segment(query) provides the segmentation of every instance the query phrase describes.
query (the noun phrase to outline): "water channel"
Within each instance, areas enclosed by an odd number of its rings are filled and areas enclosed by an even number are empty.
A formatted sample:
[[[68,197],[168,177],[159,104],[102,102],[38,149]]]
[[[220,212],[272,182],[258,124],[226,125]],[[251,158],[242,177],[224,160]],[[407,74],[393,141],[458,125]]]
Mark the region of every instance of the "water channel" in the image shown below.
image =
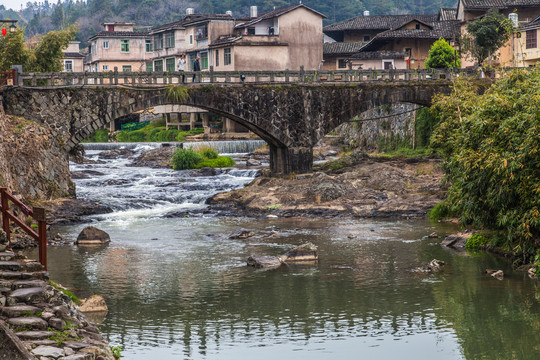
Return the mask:
[[[233,217],[216,216],[212,212],[188,211],[207,208],[203,201],[214,193],[242,187],[256,176],[256,171],[237,169],[224,171],[215,176],[193,176],[193,172],[130,167],[128,158],[120,158],[93,165],[72,165],[72,171],[96,171],[91,178],[76,180],[78,196],[106,204],[115,209],[113,213],[89,217],[88,221],[111,235],[112,243],[105,247],[58,246],[49,248],[49,267],[51,278],[70,288],[80,297],[99,294],[105,297],[110,309],[100,328],[112,345],[122,345],[124,359],[274,359],[278,357],[286,359],[540,359],[540,290],[537,282],[511,270],[510,263],[491,255],[459,253],[439,246],[440,240],[427,237],[434,232],[442,235],[457,231],[455,225],[416,220],[335,219],[327,220]],[[246,267],[245,260],[251,254],[278,255],[307,240],[319,246],[320,261],[316,265],[292,266],[272,271],[259,271]],[[434,258],[448,262],[442,273],[418,274],[410,271]],[[55,228],[66,238],[74,239],[87,223]],[[249,229],[257,235],[247,239],[229,239],[228,234],[239,228]],[[506,274],[502,281],[483,275],[486,268],[502,269]],[[87,156],[97,159],[99,150],[89,150]]]

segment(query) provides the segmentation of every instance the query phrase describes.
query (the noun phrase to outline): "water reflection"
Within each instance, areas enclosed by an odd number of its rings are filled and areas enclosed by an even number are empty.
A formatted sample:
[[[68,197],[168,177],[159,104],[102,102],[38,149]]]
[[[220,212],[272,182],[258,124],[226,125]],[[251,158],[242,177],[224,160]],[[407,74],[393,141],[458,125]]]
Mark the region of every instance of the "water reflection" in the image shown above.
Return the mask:
[[[374,358],[447,359],[535,359],[529,351],[537,351],[539,310],[533,283],[510,278],[501,282],[482,275],[482,268],[507,266],[504,262],[487,255],[476,258],[460,256],[444,249],[424,237],[435,229],[425,222],[345,221],[338,222],[287,220],[219,219],[191,219],[192,225],[189,231],[168,219],[154,225],[165,228],[153,242],[143,232],[123,233],[111,227],[113,242],[105,248],[59,247],[50,250],[51,277],[75,288],[75,293],[85,296],[95,293],[104,294],[110,310],[101,330],[114,344],[124,344],[126,359],[161,358],[220,359],[248,357],[269,358],[282,351],[286,358],[322,359],[340,357],[350,359],[371,354]],[[244,266],[248,254],[281,254],[292,246],[307,240],[314,242],[320,248],[320,262],[315,266],[292,266],[274,271],[257,271]],[[439,274],[416,274],[409,271],[434,257],[447,261],[451,265]],[[225,234],[240,226],[253,230],[258,236],[245,240],[230,240]],[[280,227],[278,237],[272,231],[276,225]],[[438,227],[439,233],[452,230]]]

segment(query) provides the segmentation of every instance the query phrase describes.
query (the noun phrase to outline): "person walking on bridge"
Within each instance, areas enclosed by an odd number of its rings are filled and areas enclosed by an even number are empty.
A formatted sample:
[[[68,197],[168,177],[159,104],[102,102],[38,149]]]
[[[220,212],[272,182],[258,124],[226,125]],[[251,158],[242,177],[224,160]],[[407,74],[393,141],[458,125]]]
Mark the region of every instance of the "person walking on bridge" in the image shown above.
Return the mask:
[[[182,83],[185,83],[185,76],[184,72],[185,68],[185,56],[182,54],[179,59],[177,64],[178,72],[180,72],[182,75]]]
[[[198,72],[200,73],[201,70],[200,65],[200,58],[201,57],[197,56],[193,64],[193,70],[194,72],[192,82],[195,82],[196,77]]]

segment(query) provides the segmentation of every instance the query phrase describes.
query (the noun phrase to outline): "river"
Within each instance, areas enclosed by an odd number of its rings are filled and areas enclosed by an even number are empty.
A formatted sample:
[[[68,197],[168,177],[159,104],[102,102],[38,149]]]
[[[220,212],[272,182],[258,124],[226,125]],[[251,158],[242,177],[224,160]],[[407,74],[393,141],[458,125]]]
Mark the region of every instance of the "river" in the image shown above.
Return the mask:
[[[508,262],[487,253],[459,253],[439,246],[440,240],[427,237],[434,232],[442,236],[457,230],[455,225],[429,222],[425,220],[321,219],[225,217],[206,211],[205,199],[214,193],[242,187],[256,176],[256,170],[229,169],[215,176],[194,176],[191,172],[128,167],[129,159],[120,158],[93,165],[71,165],[73,171],[96,171],[92,178],[76,180],[78,196],[107,204],[114,209],[114,213],[88,217],[88,222],[109,233],[113,241],[106,247],[49,246],[49,267],[51,278],[70,288],[81,298],[96,294],[104,295],[110,310],[100,327],[112,345],[122,345],[124,359],[341,359],[540,359],[540,290],[537,282],[518,272],[513,272]],[[245,266],[249,254],[278,255],[307,240],[318,246],[320,259],[317,265],[291,266],[272,271],[259,271]],[[447,264],[440,273],[420,274],[410,271],[434,258],[445,260]],[[54,228],[67,239],[74,239],[87,223]],[[229,239],[228,234],[239,228],[251,229],[256,235],[247,239]],[[484,274],[486,268],[503,269],[506,277],[500,281]],[[99,150],[90,150],[88,156],[97,160]],[[139,152],[146,146],[138,146],[135,151]]]

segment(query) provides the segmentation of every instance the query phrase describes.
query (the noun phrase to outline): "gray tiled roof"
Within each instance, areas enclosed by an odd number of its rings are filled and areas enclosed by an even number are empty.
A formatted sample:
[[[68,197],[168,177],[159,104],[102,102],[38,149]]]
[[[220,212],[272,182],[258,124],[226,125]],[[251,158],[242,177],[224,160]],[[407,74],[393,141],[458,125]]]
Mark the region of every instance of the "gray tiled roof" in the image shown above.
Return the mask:
[[[366,44],[362,42],[335,42],[331,43],[323,43],[323,55],[325,56],[348,55],[353,54],[360,50],[361,47]]]
[[[74,52],[64,52],[63,55],[64,58],[84,58],[85,56],[85,55],[80,53]]]
[[[351,30],[387,30],[395,28],[415,18],[425,23],[432,23],[437,21],[438,15],[382,15],[378,16],[360,16],[346,20],[324,27],[323,31],[326,33],[329,32],[333,32]]]
[[[524,31],[529,30],[536,29],[540,28],[540,16],[539,16],[530,22],[520,27],[520,30]]]
[[[439,21],[454,20],[458,19],[457,18],[457,8],[440,8],[438,18]]]
[[[250,26],[263,20],[269,19],[277,17],[294,10],[301,7],[305,8],[315,13],[320,15],[321,17],[326,18],[325,15],[303,4],[296,4],[267,12],[262,14],[257,17],[250,20],[244,23],[241,23],[236,26],[236,28],[244,28]]]
[[[390,39],[407,38],[430,39],[437,39],[442,38],[447,39],[451,39],[455,36],[456,38],[460,33],[460,21],[456,20],[450,21],[439,21],[432,23],[433,29],[401,29],[385,31],[376,35],[373,40],[378,39]]]
[[[148,35],[150,33],[147,31],[101,31],[89,37],[89,41],[90,40],[101,37],[144,37]]]
[[[384,50],[379,51],[371,51],[359,52],[355,54],[350,57],[352,59],[362,59],[366,60],[381,59],[403,59],[409,55],[405,52],[403,52]]]
[[[496,8],[503,9],[501,8],[520,7],[529,7],[540,6],[540,0],[462,0],[464,9],[472,9],[487,10],[491,8]]]

